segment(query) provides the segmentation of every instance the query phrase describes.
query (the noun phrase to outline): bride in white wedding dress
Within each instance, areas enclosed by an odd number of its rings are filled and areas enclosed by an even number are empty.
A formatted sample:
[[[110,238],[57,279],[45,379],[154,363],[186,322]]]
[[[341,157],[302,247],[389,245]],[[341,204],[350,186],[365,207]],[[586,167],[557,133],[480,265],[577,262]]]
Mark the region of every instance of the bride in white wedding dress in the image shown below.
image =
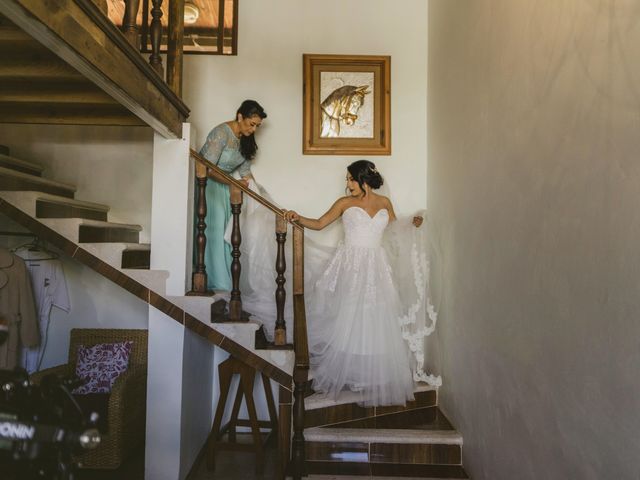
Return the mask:
[[[321,230],[342,216],[345,235],[323,272],[315,282],[313,293],[308,299],[308,331],[314,389],[335,398],[345,387],[360,393],[361,403],[366,406],[391,405],[402,405],[413,399],[414,385],[411,349],[403,335],[403,309],[401,300],[385,250],[382,245],[384,232],[389,224],[397,220],[389,198],[372,192],[383,184],[383,179],[371,161],[359,160],[349,165],[346,180],[349,195],[338,199],[328,211],[318,219],[304,217],[293,211],[285,212],[285,218],[312,230]],[[420,227],[423,218],[418,216],[412,219],[413,226]],[[430,377],[426,380],[438,384],[440,378]]]
[[[286,212],[286,218],[310,229],[322,229],[342,216],[346,236],[335,249],[318,245],[309,238],[305,237],[305,299],[313,389],[334,398],[345,388],[357,392],[358,402],[366,406],[401,405],[412,399],[416,381],[439,387],[441,378],[424,372],[425,337],[435,331],[436,313],[430,302],[429,269],[426,228],[420,216],[397,219],[389,199],[372,191],[382,186],[383,180],[372,162],[360,160],[348,166],[347,181],[348,195],[337,200],[327,213],[318,219],[305,218],[293,211]],[[273,238],[273,214],[249,198],[245,202],[241,218],[242,244],[242,273],[240,281],[243,308],[264,325],[264,333],[272,341],[275,322],[275,243],[265,239]],[[285,309],[288,343],[292,343],[293,325],[291,314],[291,281],[287,277],[287,305]],[[268,194],[252,180],[250,187],[269,199]],[[229,241],[231,232],[231,222],[224,237]],[[291,265],[291,258],[287,252],[287,264]]]

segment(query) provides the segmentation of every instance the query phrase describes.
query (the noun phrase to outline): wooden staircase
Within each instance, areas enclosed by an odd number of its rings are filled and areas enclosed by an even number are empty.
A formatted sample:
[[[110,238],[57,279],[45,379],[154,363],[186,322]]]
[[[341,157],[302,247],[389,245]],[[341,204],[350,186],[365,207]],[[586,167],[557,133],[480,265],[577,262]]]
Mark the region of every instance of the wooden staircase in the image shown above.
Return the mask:
[[[462,435],[456,431],[437,405],[437,389],[426,385],[416,389],[414,401],[405,406],[381,407],[361,407],[355,402],[357,395],[344,391],[336,401],[329,400],[320,395],[314,394],[306,399],[305,427],[307,474],[427,478],[469,478],[462,466]]]
[[[38,165],[0,153],[0,212],[73,258],[83,263],[219,347],[279,383],[279,462],[283,470],[288,462],[293,392],[294,353],[288,346],[276,347],[266,341],[260,322],[252,319],[247,322],[212,323],[212,305],[220,297],[190,296],[166,296],[165,285],[169,273],[150,269],[150,245],[139,242],[141,226],[110,222],[108,218],[109,206],[75,199],[75,187],[46,179]],[[468,478],[461,464],[462,437],[437,407],[437,389],[425,386],[416,392],[414,401],[403,407],[366,408],[358,406],[355,395],[343,391],[338,401],[328,400],[316,393],[305,399],[304,428],[307,474],[381,476],[406,476],[428,478]]]

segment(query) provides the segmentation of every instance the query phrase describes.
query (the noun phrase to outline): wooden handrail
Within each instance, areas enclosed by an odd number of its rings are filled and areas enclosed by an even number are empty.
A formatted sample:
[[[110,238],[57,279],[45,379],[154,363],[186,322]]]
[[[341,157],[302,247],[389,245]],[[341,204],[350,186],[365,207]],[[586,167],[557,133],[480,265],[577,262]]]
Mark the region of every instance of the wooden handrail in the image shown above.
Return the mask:
[[[284,211],[248,187],[238,180],[229,175],[217,166],[192,149],[190,149],[190,154],[195,160],[204,165],[209,169],[209,176],[221,183],[238,187],[244,193],[252,198],[267,208],[280,217],[284,219]],[[299,229],[300,231],[304,231],[304,227],[295,222],[291,224],[295,229]]]
[[[230,304],[229,319],[240,321],[242,310],[241,293],[239,289],[240,264],[239,260],[241,236],[239,219],[243,193],[248,195],[276,215],[276,220],[274,228],[277,246],[277,255],[275,265],[277,287],[275,293],[276,321],[274,335],[275,345],[284,345],[286,341],[286,323],[284,319],[284,311],[286,292],[284,288],[286,265],[284,251],[287,232],[287,227],[283,210],[229,175],[197,152],[191,149],[190,154],[196,161],[196,175],[198,183],[198,189],[196,249],[197,264],[193,275],[194,294],[199,287],[202,293],[206,293],[206,268],[204,264],[204,249],[206,245],[205,225],[204,220],[207,210],[205,189],[207,177],[229,186],[233,220],[231,238],[233,263],[231,272],[233,287]],[[305,449],[304,426],[305,405],[304,399],[308,383],[308,373],[310,364],[304,293],[304,227],[294,222],[292,247],[293,253],[293,332],[295,360],[293,375],[293,436],[291,440],[291,472],[294,480],[299,480],[305,475]]]

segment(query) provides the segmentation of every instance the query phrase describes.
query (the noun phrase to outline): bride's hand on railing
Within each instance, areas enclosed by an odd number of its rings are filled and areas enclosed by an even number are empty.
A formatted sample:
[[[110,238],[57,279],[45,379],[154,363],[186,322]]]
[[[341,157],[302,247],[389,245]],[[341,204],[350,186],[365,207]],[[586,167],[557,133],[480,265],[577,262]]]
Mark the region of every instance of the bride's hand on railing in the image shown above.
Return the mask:
[[[296,212],[292,210],[285,210],[283,211],[285,220],[289,222],[297,222],[300,218],[299,214]]]
[[[413,225],[417,228],[421,226],[423,222],[423,217],[421,216],[414,216],[412,222]]]

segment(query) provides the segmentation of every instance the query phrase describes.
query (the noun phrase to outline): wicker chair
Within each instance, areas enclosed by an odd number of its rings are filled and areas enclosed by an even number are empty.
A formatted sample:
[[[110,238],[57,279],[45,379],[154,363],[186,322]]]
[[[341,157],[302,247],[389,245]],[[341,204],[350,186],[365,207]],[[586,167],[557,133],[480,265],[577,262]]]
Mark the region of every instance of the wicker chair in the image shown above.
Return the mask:
[[[69,359],[67,364],[43,370],[32,375],[32,380],[38,383],[43,376],[53,373],[62,376],[73,376],[75,372],[78,345],[90,346],[102,343],[113,343],[129,340],[133,342],[127,371],[119,376],[114,384],[108,400],[108,432],[102,436],[101,445],[94,450],[87,451],[77,459],[83,468],[117,469],[125,458],[144,442],[146,419],[147,342],[148,336],[147,330],[120,329],[72,329],[70,334]]]

